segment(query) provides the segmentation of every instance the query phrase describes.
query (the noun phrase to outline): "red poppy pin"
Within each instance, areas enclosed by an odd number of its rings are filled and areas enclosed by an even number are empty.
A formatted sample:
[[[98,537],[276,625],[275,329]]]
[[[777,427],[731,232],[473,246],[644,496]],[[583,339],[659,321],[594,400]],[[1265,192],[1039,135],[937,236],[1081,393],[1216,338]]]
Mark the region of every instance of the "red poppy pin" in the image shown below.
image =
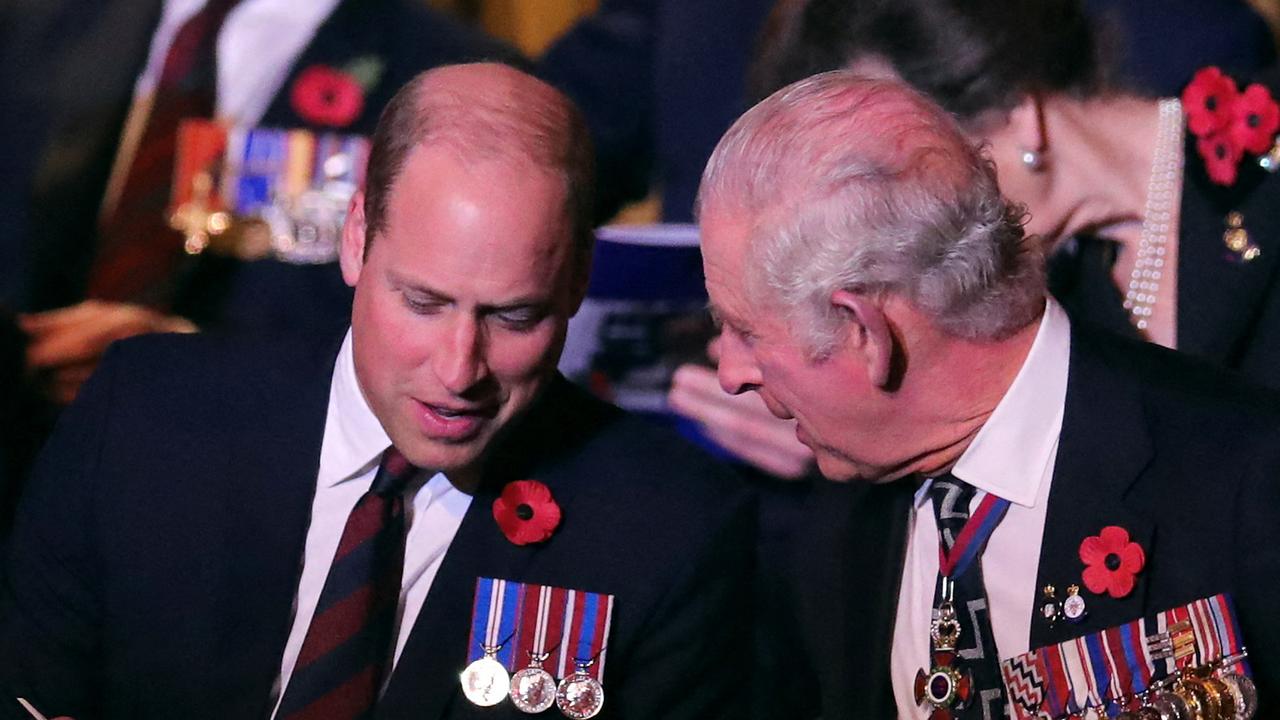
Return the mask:
[[[1082,578],[1086,587],[1093,593],[1109,595],[1114,598],[1126,597],[1132,590],[1135,583],[1135,575],[1143,569],[1145,562],[1145,555],[1141,545],[1131,541],[1128,531],[1118,526],[1106,526],[1098,535],[1085,538],[1079,547],[1079,557],[1086,566]]]
[[[502,493],[493,503],[493,515],[499,527],[510,542],[517,545],[524,545],[543,542],[551,537],[561,521],[561,511],[547,486],[536,480],[519,480],[507,484]]]
[[[383,63],[379,58],[369,56],[354,59],[341,68],[320,64],[310,66],[301,71],[295,79],[290,92],[290,99],[294,110],[302,120],[309,124],[323,127],[342,128],[349,126],[359,117],[364,109],[366,93],[372,89],[382,75]]]
[[[1260,154],[1270,151],[1280,126],[1280,108],[1266,87],[1255,83],[1240,92],[1234,80],[1214,66],[1198,71],[1182,94],[1182,104],[1187,116],[1187,127],[1197,139],[1197,150],[1204,160],[1208,177],[1218,185],[1231,186],[1237,181],[1239,164],[1245,153]]]

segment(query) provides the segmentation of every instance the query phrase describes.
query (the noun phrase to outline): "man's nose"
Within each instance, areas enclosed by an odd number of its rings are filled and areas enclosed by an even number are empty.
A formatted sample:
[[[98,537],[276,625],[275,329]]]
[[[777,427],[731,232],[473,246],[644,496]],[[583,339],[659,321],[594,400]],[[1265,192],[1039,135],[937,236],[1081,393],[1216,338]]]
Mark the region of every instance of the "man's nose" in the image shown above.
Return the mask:
[[[735,395],[760,388],[762,380],[753,356],[742,340],[733,333],[725,331],[721,333],[716,343],[719,354],[719,361],[717,367],[717,376],[723,391]]]
[[[490,372],[487,362],[486,334],[480,321],[471,316],[458,317],[450,329],[445,344],[435,356],[435,369],[437,377],[446,390],[456,395],[461,395],[488,377]]]

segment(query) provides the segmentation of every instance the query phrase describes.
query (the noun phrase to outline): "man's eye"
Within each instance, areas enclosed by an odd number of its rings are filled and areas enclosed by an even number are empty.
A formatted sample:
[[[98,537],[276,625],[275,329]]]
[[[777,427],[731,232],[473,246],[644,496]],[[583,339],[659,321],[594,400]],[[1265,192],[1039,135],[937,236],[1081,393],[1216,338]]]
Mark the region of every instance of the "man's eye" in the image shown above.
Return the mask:
[[[403,295],[405,305],[413,312],[419,314],[432,314],[439,311],[441,307],[441,302],[430,299],[415,298],[408,295]]]
[[[528,330],[535,326],[543,317],[543,313],[533,308],[520,308],[518,309],[506,310],[495,313],[495,317],[505,327],[515,330]]]

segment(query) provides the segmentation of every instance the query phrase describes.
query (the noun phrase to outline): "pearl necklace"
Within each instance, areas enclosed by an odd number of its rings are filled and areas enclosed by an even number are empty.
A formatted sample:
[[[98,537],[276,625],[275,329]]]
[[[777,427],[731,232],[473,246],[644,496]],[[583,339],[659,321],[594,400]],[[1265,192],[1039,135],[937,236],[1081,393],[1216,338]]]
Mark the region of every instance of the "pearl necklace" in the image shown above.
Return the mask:
[[[1166,98],[1159,101],[1159,120],[1153,164],[1149,182],[1136,259],[1124,301],[1124,307],[1130,312],[1133,323],[1141,331],[1147,330],[1158,295],[1170,229],[1180,197],[1183,168],[1183,115],[1179,99]]]

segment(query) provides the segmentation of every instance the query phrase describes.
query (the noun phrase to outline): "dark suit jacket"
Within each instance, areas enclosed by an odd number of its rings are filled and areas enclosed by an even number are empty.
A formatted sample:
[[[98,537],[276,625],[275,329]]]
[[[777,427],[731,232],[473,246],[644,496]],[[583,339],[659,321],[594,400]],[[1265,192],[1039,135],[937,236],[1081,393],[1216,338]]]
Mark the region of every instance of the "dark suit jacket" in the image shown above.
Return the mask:
[[[1280,591],[1280,547],[1272,541],[1280,514],[1280,414],[1275,398],[1161,348],[1077,331],[1073,332],[1065,415],[1050,494],[1036,586],[1082,584],[1079,544],[1108,525],[1120,525],[1144,548],[1147,560],[1133,592],[1122,600],[1085,592],[1089,614],[1082,623],[1051,626],[1035,615],[1029,640],[1032,649],[1089,633],[1224,591],[1234,595],[1262,700],[1262,716],[1270,716],[1280,705],[1280,622],[1276,622],[1275,599]],[[892,637],[914,482],[900,481],[881,485],[826,483],[818,490],[797,547],[794,597],[803,657],[814,674],[824,720],[883,718],[895,715],[890,672]],[[1028,610],[1039,606],[1040,597],[1026,597]]]
[[[289,628],[319,458],[336,342],[245,344],[204,336],[155,336],[118,343],[62,422],[40,460],[15,526],[0,603],[0,691],[29,698],[47,714],[91,718],[264,718]],[[606,669],[604,718],[735,718],[734,689],[745,661],[752,508],[736,478],[673,436],[608,406],[559,379],[496,448],[489,473],[448,551],[375,717],[382,718],[524,718],[510,703],[486,711],[472,706],[460,695],[458,676],[467,661],[469,623],[476,577],[487,576],[615,594],[616,604]],[[532,477],[546,482],[564,512],[560,528],[544,545],[519,547],[505,540],[490,511],[504,481]]]
[[[4,190],[1,246],[22,248],[8,253],[23,258],[28,278],[22,296],[7,301],[19,310],[40,310],[71,304],[81,299],[95,248],[98,212],[136,81],[146,62],[152,35],[161,15],[162,0],[111,0],[107,2],[12,0],[0,14],[0,85],[9,106],[0,119],[4,140],[18,158],[0,170],[0,189]],[[341,67],[358,58],[378,58],[385,67],[375,86],[367,91],[362,112],[343,132],[371,134],[383,107],[398,88],[420,71],[442,64],[489,58],[514,59],[514,51],[416,0],[341,0],[300,55],[260,123],[266,126],[307,127],[291,106],[288,93],[300,71],[318,64]],[[350,296],[335,265],[290,266],[270,261],[236,263],[203,257],[179,282],[175,306],[201,324],[281,328],[343,324],[349,319]]]
[[[1261,170],[1250,158],[1241,165],[1240,181],[1228,189],[1214,184],[1207,177],[1193,138],[1188,134],[1179,231],[1177,334],[1178,349],[1247,375],[1252,381],[1280,390],[1280,212],[1280,177]],[[1071,239],[1050,258],[1050,287],[1075,321],[1092,324],[1119,333],[1137,337],[1110,273],[1116,257],[1115,243],[1088,238]],[[1261,249],[1261,255],[1248,263],[1227,248],[1223,240],[1228,212],[1241,211],[1251,240]]]

